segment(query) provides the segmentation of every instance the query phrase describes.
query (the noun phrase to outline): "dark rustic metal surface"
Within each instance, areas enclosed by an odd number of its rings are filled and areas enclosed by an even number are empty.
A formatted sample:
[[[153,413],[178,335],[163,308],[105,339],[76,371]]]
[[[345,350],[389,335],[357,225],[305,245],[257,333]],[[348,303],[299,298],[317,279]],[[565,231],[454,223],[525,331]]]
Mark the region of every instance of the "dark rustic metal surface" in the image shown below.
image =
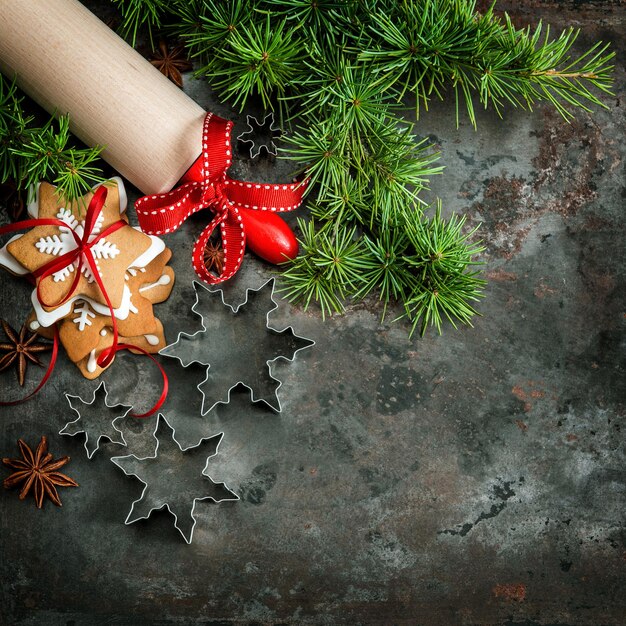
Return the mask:
[[[21,626],[228,624],[392,624],[622,625],[626,623],[625,461],[624,440],[626,294],[625,289],[624,7],[618,2],[532,2],[501,2],[524,23],[542,17],[555,24],[578,23],[583,29],[581,43],[612,39],[617,53],[616,96],[605,98],[610,109],[578,114],[570,125],[541,105],[532,113],[508,111],[502,121],[489,112],[479,116],[477,133],[466,122],[456,131],[452,103],[437,105],[419,122],[419,130],[441,146],[446,172],[432,183],[431,197],[440,196],[449,211],[464,212],[483,225],[489,286],[475,326],[409,341],[404,323],[379,323],[381,309],[373,300],[323,322],[316,310],[305,313],[282,302],[274,320],[318,342],[293,362],[280,364],[282,414],[251,405],[246,390],[234,394],[230,405],[196,427],[226,433],[212,466],[242,500],[232,503],[199,502],[193,545],[182,542],[166,511],[128,527],[123,524],[130,503],[139,497],[143,485],[126,477],[108,459],[125,451],[107,442],[89,462],[79,438],[55,434],[72,417],[62,392],[88,397],[93,387],[63,357],[50,384],[30,403],[0,410],[0,456],[12,456],[18,436],[32,443],[48,433],[53,454],[73,456],[67,470],[82,486],[62,493],[63,509],[47,506],[41,512],[12,493],[0,493],[1,624]],[[188,310],[193,302],[190,245],[204,223],[201,216],[168,238],[178,279],[170,300],[155,308],[171,341],[198,322]],[[121,356],[105,375],[110,401],[148,406],[158,387],[150,367],[137,357]],[[19,325],[28,311],[29,287],[5,273],[0,276],[1,316]],[[180,411],[202,376],[191,368],[172,372],[171,398],[163,411]],[[248,179],[285,177],[288,168],[280,162],[270,168],[241,160],[233,174]],[[235,119],[233,112],[214,103],[204,83],[187,83],[186,89],[205,107]],[[256,288],[271,270],[250,258],[237,281]],[[154,423],[125,419],[125,440],[139,446]],[[0,377],[3,396],[14,386],[10,375]],[[245,129],[245,117],[239,117],[234,136]]]

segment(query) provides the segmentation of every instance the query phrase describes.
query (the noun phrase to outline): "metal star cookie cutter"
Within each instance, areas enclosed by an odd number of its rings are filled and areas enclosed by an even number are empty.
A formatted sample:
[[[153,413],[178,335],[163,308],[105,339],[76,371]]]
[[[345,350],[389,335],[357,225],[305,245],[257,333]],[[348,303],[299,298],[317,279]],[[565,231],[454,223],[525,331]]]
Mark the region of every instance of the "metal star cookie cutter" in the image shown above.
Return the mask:
[[[206,366],[195,363],[183,368],[177,359],[160,359],[168,377],[170,388],[176,391],[168,394],[166,401],[160,409],[160,413],[164,415],[170,425],[176,432],[176,438],[183,448],[191,447],[197,445],[202,439],[223,431],[221,427],[214,425],[208,417],[202,415],[203,396],[198,389],[198,383],[206,377]],[[218,413],[217,409],[212,413]]]
[[[203,285],[209,292],[216,293],[221,290],[224,303],[236,310],[241,305],[246,302],[248,289],[258,290],[270,279],[272,275],[268,269],[260,264],[260,263],[245,263],[236,274],[228,280],[217,285]]]
[[[250,143],[250,158],[253,159],[259,155],[262,149],[265,149],[269,155],[277,156],[278,148],[274,142],[274,138],[281,138],[283,131],[278,127],[274,128],[275,121],[273,111],[264,116],[263,122],[259,122],[255,116],[247,115],[246,123],[250,129],[237,136],[237,140],[243,143]],[[245,136],[250,134],[250,138]]]
[[[159,413],[153,434],[156,444],[154,455],[140,458],[132,454],[124,456],[112,457],[111,461],[129,476],[134,476],[145,485],[141,495],[132,505],[124,525],[129,525],[141,519],[148,519],[153,511],[166,508],[174,518],[174,525],[183,537],[187,544],[191,543],[197,520],[194,515],[197,502],[209,499],[217,503],[225,501],[237,501],[240,497],[230,490],[225,483],[216,483],[207,472],[210,459],[217,456],[223,433],[201,439],[197,445],[183,448],[177,440],[175,431],[163,415]],[[198,460],[194,458],[194,450],[199,450],[203,443],[217,439],[215,451],[207,456],[202,471],[195,477],[196,483],[200,480],[202,485],[195,484],[185,470],[186,466]],[[204,492],[209,485],[216,491],[222,489],[228,494],[220,498],[216,493],[191,497],[191,493]],[[188,511],[190,498],[193,503]]]
[[[85,434],[85,441],[84,445],[88,459],[91,459],[98,449],[102,438],[106,438],[112,443],[116,443],[125,446],[127,445],[121,430],[115,426],[115,422],[122,419],[132,410],[131,406],[119,404],[109,405],[107,401],[108,393],[104,380],[94,391],[92,400],[88,403],[80,397],[66,393],[65,394],[71,409],[78,415],[77,419],[69,422],[58,432],[62,435],[73,436],[83,433]],[[119,411],[114,411],[119,414],[112,420],[103,420],[102,415],[104,410],[110,411],[119,407]],[[73,404],[72,399],[82,404],[81,410]],[[98,403],[95,402],[98,397]]]
[[[208,290],[198,282],[192,282],[197,298],[191,310],[200,316],[202,329],[191,335],[183,332],[179,333],[177,340],[160,351],[161,355],[177,358],[184,368],[195,362],[207,366],[207,376],[198,386],[203,398],[201,414],[205,415],[217,405],[229,403],[232,389],[240,384],[248,388],[251,393],[252,402],[262,402],[276,412],[281,412],[282,408],[277,392],[283,383],[271,374],[271,364],[278,359],[293,361],[298,352],[315,344],[313,340],[295,334],[292,325],[279,331],[270,325],[269,314],[279,307],[273,298],[274,282],[273,277],[257,289],[247,289],[244,303],[235,306],[225,303],[223,291],[218,301],[216,292]],[[230,321],[225,326],[220,320],[226,310],[230,312]]]

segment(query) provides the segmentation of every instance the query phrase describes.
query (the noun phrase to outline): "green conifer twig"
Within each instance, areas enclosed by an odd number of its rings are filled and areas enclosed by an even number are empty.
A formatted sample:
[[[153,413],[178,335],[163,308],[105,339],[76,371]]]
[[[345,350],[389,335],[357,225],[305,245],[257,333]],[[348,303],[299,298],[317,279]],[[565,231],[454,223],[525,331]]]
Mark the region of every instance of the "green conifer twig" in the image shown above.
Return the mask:
[[[36,126],[34,116],[25,116],[22,104],[23,99],[14,82],[8,84],[0,74],[0,184],[13,180],[18,189],[29,189],[42,180],[49,180],[57,186],[57,193],[66,197],[70,201],[78,198],[88,191],[95,184],[103,181],[102,171],[96,163],[103,148],[78,148],[71,145],[68,116],[62,116],[56,119],[51,116],[43,126]]]

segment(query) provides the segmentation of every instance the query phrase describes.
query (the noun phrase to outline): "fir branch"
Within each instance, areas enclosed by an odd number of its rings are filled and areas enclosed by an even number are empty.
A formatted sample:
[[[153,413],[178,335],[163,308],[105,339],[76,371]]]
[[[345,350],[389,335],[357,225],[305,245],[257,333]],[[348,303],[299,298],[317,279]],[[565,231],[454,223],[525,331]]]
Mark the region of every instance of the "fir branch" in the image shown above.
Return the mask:
[[[349,58],[346,54],[346,47],[349,40],[343,35],[338,35],[336,39],[329,41],[325,39],[318,41],[314,38],[308,42],[308,55],[303,55],[300,70],[292,87],[293,94],[282,96],[284,100],[293,105],[293,115],[300,118],[327,117],[328,109],[328,103],[332,96],[331,88],[335,85],[343,82]]]
[[[198,70],[197,74],[205,74],[224,99],[228,99],[242,111],[251,94],[259,95],[266,110],[274,108],[274,95],[282,95],[293,78],[301,53],[302,43],[294,30],[287,27],[285,21],[273,24],[269,15],[259,23],[253,21],[229,31],[226,45],[214,48],[206,65]]]
[[[0,169],[0,183],[5,183],[10,179],[14,180],[18,190],[33,188],[39,181],[48,179],[57,185],[57,193],[66,197],[70,201],[77,199],[89,190],[95,184],[103,181],[102,171],[96,164],[102,148],[77,148],[70,145],[69,116],[60,116],[57,121],[52,117],[41,127],[34,126],[35,120],[33,116],[25,116],[22,106],[23,97],[19,93],[14,82],[8,87],[0,75]]]
[[[302,253],[294,260],[288,263],[282,275],[285,286],[279,289],[290,302],[300,302],[306,310],[312,302],[318,302],[323,318],[334,312],[344,312],[343,300],[354,293],[362,280],[361,274],[363,261],[365,257],[361,241],[355,238],[355,229],[349,229],[339,226],[335,228],[326,228],[316,231],[313,221],[306,222],[299,218],[298,224],[303,236],[299,241]]]
[[[330,34],[334,36],[341,32],[342,22],[342,17],[348,5],[358,4],[353,0],[266,0],[263,4],[270,11],[304,28],[310,35],[315,36],[322,32]]]
[[[53,182],[57,187],[57,193],[61,194],[70,201],[77,198],[80,202],[82,196],[92,189],[95,185],[106,180],[102,175],[102,171],[99,166],[93,164],[99,162],[103,147],[98,146],[93,149],[85,149],[67,148],[58,155],[57,163],[53,168]]]
[[[291,134],[287,139],[291,149],[280,151],[284,153],[284,158],[298,161],[301,165],[300,171],[306,173],[310,180],[309,189],[317,187],[320,199],[324,199],[328,194],[341,192],[343,183],[349,172],[349,163],[344,152],[345,140],[341,134],[341,129],[331,120],[317,123],[309,127],[304,126]]]
[[[167,0],[111,0],[115,5],[119,7],[123,22],[122,21],[121,32],[123,37],[128,39],[133,47],[136,44],[139,31],[142,27],[146,27],[148,31],[151,47],[154,48],[154,42],[153,35],[154,31],[162,26],[162,19],[167,10]]]
[[[434,325],[440,334],[443,319],[447,319],[456,329],[456,320],[471,326],[471,318],[478,313],[472,304],[481,298],[485,281],[480,278],[478,267],[483,263],[474,258],[485,250],[477,243],[470,241],[478,228],[463,233],[465,218],[454,215],[446,221],[441,215],[441,202],[437,201],[435,215],[429,220],[424,220],[418,213],[406,211],[404,229],[412,248],[404,258],[414,273],[415,286],[410,294],[403,296],[405,313],[412,325],[411,335],[421,323],[420,335],[424,334],[428,325]]]
[[[374,81],[366,66],[353,67],[345,64],[341,81],[335,80],[326,87],[329,95],[328,99],[329,115],[335,115],[337,121],[340,121],[346,132],[350,131],[363,137],[376,136],[377,131],[382,128],[386,128],[390,109],[393,105],[389,102],[389,98],[385,93],[390,85],[390,80],[382,75]]]
[[[433,165],[438,161],[440,154],[432,151],[432,146],[424,140],[420,141],[412,134],[410,127],[401,128],[387,124],[386,129],[381,129],[369,138],[367,154],[363,162],[354,164],[359,176],[370,185],[374,199],[371,205],[370,228],[375,229],[377,224],[396,225],[398,213],[404,208],[420,203],[419,194],[428,184],[429,177],[441,173],[444,167]]]
[[[335,115],[328,121],[298,130],[286,138],[288,146],[284,157],[305,164],[305,171],[312,184],[318,183],[317,212],[338,220],[353,219],[374,229],[377,224],[393,223],[399,210],[407,205],[419,203],[419,192],[427,186],[428,178],[441,172],[443,168],[434,164],[439,157],[425,141],[418,141],[411,131],[411,126],[399,127],[395,119],[386,117],[379,121],[370,133],[347,132]]]
[[[319,304],[323,317],[333,312],[343,312],[345,298],[361,299],[376,291],[383,306],[383,320],[391,300],[402,302],[405,310],[401,317],[407,317],[411,324],[411,336],[420,325],[420,335],[424,334],[428,326],[435,326],[439,334],[446,319],[456,328],[457,321],[471,326],[472,317],[479,314],[473,304],[481,298],[485,282],[480,276],[481,261],[476,259],[485,249],[472,240],[478,228],[464,232],[465,218],[454,215],[446,221],[441,215],[441,204],[438,200],[434,216],[426,220],[420,210],[405,209],[397,226],[383,229],[378,233],[359,237],[355,228],[348,229],[340,223],[329,222],[321,230],[316,230],[314,223],[298,219],[298,225],[304,237],[299,240],[302,250],[301,255],[287,264],[282,276],[284,287],[280,289],[289,301],[302,303],[305,310],[314,302]]]
[[[348,175],[342,179],[340,186],[330,188],[324,199],[319,199],[309,206],[310,213],[315,220],[322,222],[331,222],[363,225],[370,220],[371,212],[371,198],[367,190],[363,188],[363,183],[352,176]]]
[[[414,292],[417,287],[415,279],[405,259],[405,255],[409,244],[408,238],[402,228],[384,228],[377,237],[364,236],[363,240],[365,245],[365,257],[362,263],[362,285],[354,294],[354,298],[363,298],[375,291],[379,291],[379,299],[384,305],[382,319],[385,318],[388,304],[392,300],[404,300],[410,292]]]
[[[15,80],[9,86],[0,73],[0,184],[11,180],[15,181],[17,188],[22,188],[19,184],[24,179],[24,162],[13,155],[13,149],[22,145],[28,140],[27,128],[33,121],[32,116],[25,117],[22,107],[23,96],[18,94]]]
[[[228,2],[217,0],[194,0],[191,4],[183,0],[177,0],[172,9],[176,22],[167,29],[174,35],[183,40],[189,49],[191,58],[197,58],[203,62],[204,66],[196,74],[200,76],[206,74],[214,66],[207,63],[214,53],[220,54],[228,45],[230,39],[235,31],[241,26],[249,23],[256,3],[252,0],[232,0]]]
[[[58,128],[54,128],[53,118],[42,128],[29,130],[28,139],[23,145],[11,148],[11,156],[22,158],[24,171],[21,184],[28,188],[34,187],[40,180],[52,180],[57,186],[57,193],[64,196],[69,200],[78,198],[91,189],[93,185],[104,180],[101,175],[101,170],[93,165],[102,150],[102,147],[80,149],[72,148],[67,145],[70,138],[68,116],[63,116],[58,119]]]
[[[503,20],[493,14],[493,5],[485,14],[476,13],[475,0],[426,0],[421,2],[398,3],[391,7],[379,2],[368,25],[371,41],[367,49],[358,51],[358,57],[362,62],[371,63],[374,73],[395,77],[394,89],[399,99],[408,91],[416,94],[418,110],[420,102],[427,107],[431,96],[442,98],[447,85],[453,86],[457,102],[457,123],[459,103],[463,101],[472,124],[476,125],[474,106],[475,97],[485,108],[491,104],[500,116],[505,104],[531,109],[535,103],[544,100],[550,102],[566,120],[573,115],[568,106],[588,110],[588,105],[605,106],[590,88],[609,93],[614,53],[607,53],[608,46],[598,43],[580,57],[572,59],[569,54],[579,32],[569,28],[551,40],[548,28],[544,31],[541,23],[534,29],[516,29],[506,13]]]

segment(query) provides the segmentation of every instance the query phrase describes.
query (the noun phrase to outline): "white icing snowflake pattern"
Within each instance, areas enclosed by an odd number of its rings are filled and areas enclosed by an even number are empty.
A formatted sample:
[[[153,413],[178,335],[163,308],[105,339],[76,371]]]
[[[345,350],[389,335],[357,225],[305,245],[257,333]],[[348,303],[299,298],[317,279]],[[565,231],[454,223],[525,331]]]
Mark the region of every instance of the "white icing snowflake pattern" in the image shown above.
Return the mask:
[[[96,317],[96,314],[92,310],[88,303],[81,299],[74,309],[74,313],[78,313],[77,317],[73,318],[73,322],[77,324],[80,332],[84,331],[85,327],[92,325],[92,319]]]
[[[69,209],[61,208],[56,217],[68,226],[59,227],[60,234],[40,238],[34,245],[41,253],[57,256],[61,256],[77,248],[77,244],[71,232],[72,230],[81,239],[84,232],[84,220],[79,222]],[[114,259],[120,251],[115,244],[110,242],[103,237],[90,248],[98,268],[98,259]],[[78,258],[74,261],[52,275],[54,282],[64,281],[78,268]],[[81,271],[91,284],[95,279],[87,260],[83,253]],[[93,241],[101,231],[104,216],[100,213],[89,238],[89,242]]]

